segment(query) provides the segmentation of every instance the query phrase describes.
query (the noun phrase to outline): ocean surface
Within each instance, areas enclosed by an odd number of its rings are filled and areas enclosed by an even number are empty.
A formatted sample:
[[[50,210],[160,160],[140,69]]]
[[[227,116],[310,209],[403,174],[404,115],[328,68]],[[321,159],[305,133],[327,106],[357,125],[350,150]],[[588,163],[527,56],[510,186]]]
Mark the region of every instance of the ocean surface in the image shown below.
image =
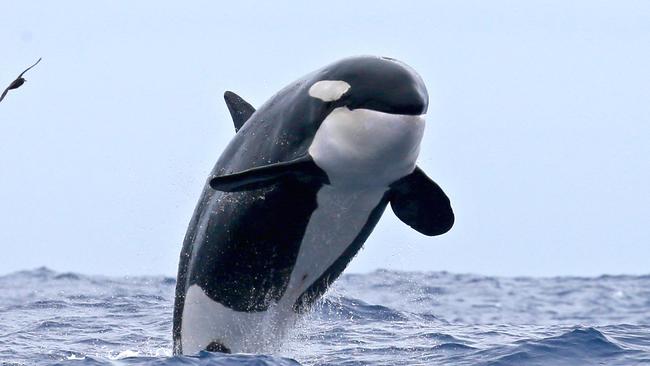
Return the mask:
[[[166,277],[107,277],[55,272],[46,268],[41,268],[0,276],[0,364],[8,365],[316,365],[650,365],[650,276],[623,276],[534,278],[522,277],[508,278],[434,272],[401,272],[381,270],[367,274],[344,275],[305,319],[293,330],[281,349],[274,355],[227,355],[203,352],[193,356],[174,357],[171,353],[171,325],[175,279]]]

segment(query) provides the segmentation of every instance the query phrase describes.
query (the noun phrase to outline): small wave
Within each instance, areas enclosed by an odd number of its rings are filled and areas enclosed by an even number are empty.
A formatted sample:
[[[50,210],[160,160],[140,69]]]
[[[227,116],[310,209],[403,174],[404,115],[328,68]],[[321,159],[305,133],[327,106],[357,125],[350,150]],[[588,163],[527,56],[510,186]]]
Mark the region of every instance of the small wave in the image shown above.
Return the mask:
[[[175,285],[176,283],[176,279],[172,277],[165,277],[161,280],[161,284],[166,285]]]
[[[58,300],[40,300],[25,304],[24,309],[62,309],[67,307],[68,303],[64,301]]]
[[[46,267],[42,266],[34,269],[28,270],[23,270],[10,273],[0,276],[0,280],[8,279],[25,278],[48,278],[54,276],[56,272]]]
[[[108,341],[104,339],[98,338],[83,338],[85,339],[80,339],[75,341],[76,344],[80,344],[91,345],[97,347],[116,347],[121,345],[121,343]]]
[[[415,336],[418,338],[422,338],[432,340],[439,342],[450,343],[458,343],[462,342],[461,340],[449,334],[442,333],[436,332],[427,332],[429,333],[419,334]]]
[[[577,328],[561,335],[533,341],[529,340],[520,341],[518,345],[513,348],[503,347],[486,351],[485,354],[500,353],[489,356],[495,359],[484,364],[487,365],[564,365],[602,364],[608,360],[615,359],[625,351],[613,341],[609,339],[602,333],[594,328]]]
[[[452,343],[442,343],[432,348],[437,351],[450,352],[463,352],[473,350],[475,350],[475,348],[461,343],[456,343],[450,342]]]
[[[408,318],[400,312],[381,305],[374,305],[368,304],[361,300],[344,297],[334,299],[323,299],[316,307],[316,311],[328,317],[351,319],[358,319],[380,321],[403,321]]]
[[[78,274],[69,272],[65,273],[63,273],[55,275],[54,278],[54,279],[59,280],[81,280],[82,278],[82,276]]]
[[[69,326],[66,322],[62,321],[48,320],[44,321],[43,321],[37,325],[37,326],[33,329],[37,331],[40,330],[50,330],[58,328],[65,328]]]

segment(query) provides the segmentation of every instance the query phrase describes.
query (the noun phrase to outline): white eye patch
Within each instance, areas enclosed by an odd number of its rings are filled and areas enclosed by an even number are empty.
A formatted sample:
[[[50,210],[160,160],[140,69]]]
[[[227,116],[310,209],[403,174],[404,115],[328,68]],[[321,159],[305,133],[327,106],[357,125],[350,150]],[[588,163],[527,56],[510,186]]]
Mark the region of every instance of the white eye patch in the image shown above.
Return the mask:
[[[309,96],[320,99],[326,102],[336,101],[337,100],[350,89],[351,85],[346,82],[341,80],[322,80],[315,83],[310,87],[309,92]]]

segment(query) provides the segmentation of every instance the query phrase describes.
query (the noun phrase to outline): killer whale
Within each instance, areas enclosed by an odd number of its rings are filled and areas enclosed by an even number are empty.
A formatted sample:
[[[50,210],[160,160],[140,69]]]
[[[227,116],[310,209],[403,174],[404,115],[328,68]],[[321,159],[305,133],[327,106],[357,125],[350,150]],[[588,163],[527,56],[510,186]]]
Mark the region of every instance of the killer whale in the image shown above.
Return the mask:
[[[180,255],[173,322],[174,353],[194,353],[202,350],[226,352],[262,352],[278,339],[296,317],[313,303],[341,273],[365,242],[389,203],[398,218],[419,232],[431,236],[446,233],[454,224],[454,215],[448,197],[416,164],[428,103],[428,95],[423,81],[412,68],[394,59],[361,55],[341,60],[309,74],[285,87],[257,110],[234,93],[226,92],[224,96],[237,132],[216,163],[204,188],[188,228]]]

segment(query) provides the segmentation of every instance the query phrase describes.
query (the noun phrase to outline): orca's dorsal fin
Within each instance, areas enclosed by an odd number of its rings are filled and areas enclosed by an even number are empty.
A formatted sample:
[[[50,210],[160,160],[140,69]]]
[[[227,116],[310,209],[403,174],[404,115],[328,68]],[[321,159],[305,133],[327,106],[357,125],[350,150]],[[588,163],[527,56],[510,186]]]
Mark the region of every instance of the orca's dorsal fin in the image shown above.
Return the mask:
[[[235,130],[238,131],[250,117],[255,111],[254,107],[248,103],[242,98],[233,92],[227,90],[224,94],[224,99],[226,103],[232,118],[235,126]]]

